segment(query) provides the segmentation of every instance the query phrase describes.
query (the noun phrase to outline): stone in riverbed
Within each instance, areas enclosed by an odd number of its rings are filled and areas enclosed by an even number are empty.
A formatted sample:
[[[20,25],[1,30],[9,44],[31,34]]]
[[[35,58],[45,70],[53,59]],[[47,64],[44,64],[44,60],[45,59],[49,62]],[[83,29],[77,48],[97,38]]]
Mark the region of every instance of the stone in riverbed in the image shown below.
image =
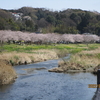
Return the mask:
[[[51,69],[47,70],[50,72],[64,72],[64,70],[60,68],[56,68],[58,67]]]

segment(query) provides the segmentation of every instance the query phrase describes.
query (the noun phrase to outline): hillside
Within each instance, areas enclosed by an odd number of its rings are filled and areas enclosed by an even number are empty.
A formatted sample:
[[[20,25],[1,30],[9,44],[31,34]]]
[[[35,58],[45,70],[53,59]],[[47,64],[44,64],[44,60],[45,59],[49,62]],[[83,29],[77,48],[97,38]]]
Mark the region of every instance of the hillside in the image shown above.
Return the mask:
[[[90,33],[95,34],[100,36],[100,13],[96,12],[86,11],[84,11],[80,9],[69,9],[58,12],[59,11],[51,11],[47,9],[43,8],[38,8],[26,7],[22,7],[22,8],[15,10],[6,10],[0,9],[0,30],[6,30],[10,29],[11,30],[22,31],[39,32],[46,33],[50,33],[54,32],[62,34],[65,33],[77,34],[78,33],[82,34],[83,33]]]

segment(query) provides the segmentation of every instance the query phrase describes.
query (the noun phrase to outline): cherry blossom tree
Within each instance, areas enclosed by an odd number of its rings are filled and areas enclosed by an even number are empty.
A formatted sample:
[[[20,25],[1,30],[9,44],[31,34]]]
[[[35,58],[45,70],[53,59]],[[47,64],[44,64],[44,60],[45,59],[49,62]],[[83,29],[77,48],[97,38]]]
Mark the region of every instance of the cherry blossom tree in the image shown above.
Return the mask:
[[[73,35],[73,40],[74,38],[75,43],[83,43],[84,40],[83,35],[77,34],[75,35]]]
[[[84,41],[86,43],[96,43],[94,42],[99,41],[99,37],[96,35],[83,35]]]
[[[18,31],[4,30],[6,31],[2,30],[0,32],[0,44],[3,44],[3,42],[13,43],[17,43],[17,42],[21,44],[26,43],[26,44],[29,43],[44,44],[48,44],[55,43],[53,44],[60,43],[67,43],[65,44],[70,43],[93,43],[98,42],[100,41],[100,37],[96,36],[98,35],[88,34],[82,34],[84,35],[78,34],[66,34],[60,35],[62,34],[53,33],[41,34],[31,33]]]
[[[54,44],[60,41],[60,35],[55,33],[48,33],[47,35],[48,39],[48,43],[54,43]]]
[[[60,41],[63,43],[67,43],[65,44],[70,43],[74,43],[75,42],[72,34],[63,34],[61,37]]]
[[[38,38],[36,33],[30,33],[29,36],[31,40],[32,43],[34,43],[38,41]]]

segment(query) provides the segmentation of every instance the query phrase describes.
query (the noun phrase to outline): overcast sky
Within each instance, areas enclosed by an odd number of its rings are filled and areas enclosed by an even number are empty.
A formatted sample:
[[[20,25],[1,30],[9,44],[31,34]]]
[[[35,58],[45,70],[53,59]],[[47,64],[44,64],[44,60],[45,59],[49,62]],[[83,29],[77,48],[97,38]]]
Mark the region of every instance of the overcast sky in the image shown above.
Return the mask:
[[[0,0],[0,8],[3,9],[17,9],[25,6],[29,7],[38,8],[46,8],[51,10],[55,10],[53,11],[58,10],[58,11],[60,10],[64,10],[69,8],[78,9],[86,10],[91,11],[96,11],[100,12],[100,0]]]

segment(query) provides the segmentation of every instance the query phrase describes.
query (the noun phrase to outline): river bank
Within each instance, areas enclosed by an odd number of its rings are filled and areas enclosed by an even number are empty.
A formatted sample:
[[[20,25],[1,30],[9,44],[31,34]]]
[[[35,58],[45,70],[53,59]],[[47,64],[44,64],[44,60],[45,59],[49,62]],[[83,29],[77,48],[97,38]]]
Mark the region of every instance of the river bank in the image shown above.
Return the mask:
[[[17,75],[15,71],[12,66],[11,66],[7,60],[4,60],[0,59],[0,85],[8,84],[15,80],[17,77]]]
[[[60,60],[48,60],[48,61],[36,63],[25,65],[20,65],[14,66],[14,68],[16,71],[18,75],[18,77],[14,83],[12,84],[1,86],[0,87],[0,100],[80,100],[80,97],[82,98],[81,100],[92,100],[93,95],[95,94],[96,88],[88,88],[88,84],[96,84],[96,75],[94,75],[91,73],[81,73],[83,72],[77,73],[52,73],[47,70],[58,66],[58,61]],[[44,68],[46,69],[43,69]]]
[[[23,53],[13,52],[1,53],[0,56],[0,85],[8,84],[13,81],[14,81],[17,76],[16,72],[15,71],[12,66],[19,65],[28,64],[33,63],[40,62],[52,59],[58,59],[58,56],[56,52],[52,50],[53,51],[47,50],[37,50],[35,51],[34,49],[34,53],[28,54],[30,53]]]
[[[1,53],[0,55],[0,59],[7,60],[12,66],[17,65],[27,64],[39,62],[45,61],[51,59],[58,59],[58,56],[56,52],[55,51],[55,50],[50,51],[52,50],[34,50],[34,52],[32,53],[18,52],[13,51],[15,52],[9,52]]]
[[[86,51],[83,51],[76,54],[72,54],[70,58],[70,60],[64,59],[64,58],[59,61],[58,66],[58,67],[48,70],[50,72],[91,72],[96,73],[97,71],[100,67],[100,48],[98,48],[98,49]]]
[[[4,45],[3,47],[4,51],[0,53],[0,58],[2,63],[3,62],[1,66],[0,65],[1,70],[0,75],[0,81],[5,80],[10,80],[5,82],[0,83],[0,85],[3,84],[7,84],[11,81],[15,79],[16,75],[14,74],[15,72],[11,66],[26,64],[34,63],[39,62],[40,62],[52,59],[57,59],[65,56],[69,53],[73,54],[72,55],[69,61],[61,60],[58,64],[59,67],[57,68],[51,69],[47,71],[58,72],[65,72],[82,71],[88,71],[92,70],[93,71],[95,67],[99,65],[99,59],[96,58],[100,56],[95,56],[95,54],[93,51],[92,55],[88,53],[88,54],[84,52],[89,52],[93,50],[99,54],[100,49],[99,51],[98,49],[99,45],[97,44],[90,44],[87,48],[87,45],[83,44],[73,44],[67,45],[61,44],[63,45],[43,45],[37,46],[31,45],[27,46],[9,45]],[[5,77],[3,77],[2,76],[3,73],[8,73],[8,70],[6,66],[12,70],[10,74],[12,77],[13,78],[7,77],[8,75],[9,74],[5,74]],[[3,66],[5,66],[5,68],[3,71]],[[95,69],[95,73],[96,71],[98,69]],[[84,63],[88,62],[87,63],[87,64]],[[44,48],[46,49],[41,49]],[[84,53],[82,53],[83,51]],[[94,62],[95,60],[95,64]],[[13,71],[13,75],[12,73]]]

